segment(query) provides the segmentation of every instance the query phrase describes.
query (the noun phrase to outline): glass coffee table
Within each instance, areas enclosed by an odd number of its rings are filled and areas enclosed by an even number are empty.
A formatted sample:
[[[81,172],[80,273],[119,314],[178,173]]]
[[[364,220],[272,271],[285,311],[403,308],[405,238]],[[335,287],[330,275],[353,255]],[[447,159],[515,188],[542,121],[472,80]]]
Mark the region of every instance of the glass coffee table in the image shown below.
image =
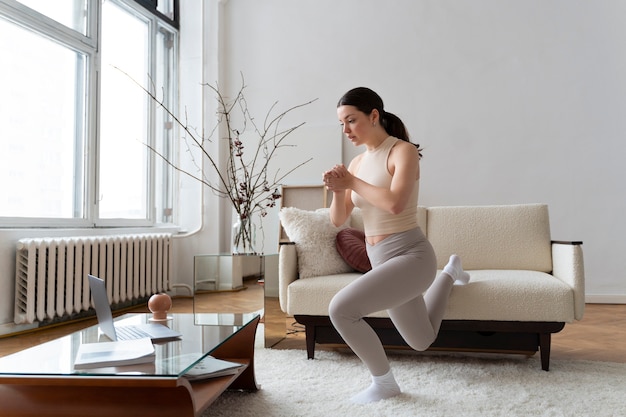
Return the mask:
[[[91,369],[74,370],[74,361],[80,344],[104,341],[96,325],[63,337],[0,358],[0,400],[2,415],[21,416],[60,416],[75,415],[116,417],[144,415],[149,416],[199,416],[225,389],[258,390],[254,370],[254,352],[255,336],[260,317],[258,313],[235,314],[229,313],[173,314],[167,325],[183,334],[182,338],[155,343],[155,363]],[[236,374],[190,382],[183,375],[206,355],[244,364]],[[146,323],[152,314],[127,314],[116,319],[116,325]]]

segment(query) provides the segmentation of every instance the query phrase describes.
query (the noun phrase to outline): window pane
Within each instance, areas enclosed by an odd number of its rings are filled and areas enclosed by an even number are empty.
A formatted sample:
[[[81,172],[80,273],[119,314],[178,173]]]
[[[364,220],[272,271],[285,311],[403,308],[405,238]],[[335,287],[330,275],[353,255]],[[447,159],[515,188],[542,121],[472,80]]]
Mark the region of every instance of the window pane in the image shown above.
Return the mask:
[[[84,140],[84,102],[85,56],[6,21],[0,19],[0,53],[5,57],[0,68],[0,89],[2,96],[0,103],[0,194],[0,217],[79,218],[83,216],[83,168],[82,151]]]
[[[19,2],[36,11],[86,36],[87,16],[87,0],[18,0]]]
[[[158,2],[157,3],[157,10],[164,15],[170,18],[170,19],[174,19],[174,0],[162,0]]]
[[[148,219],[146,203],[148,178],[147,149],[144,144],[148,142],[148,97],[131,80],[135,80],[143,85],[147,85],[149,40],[149,24],[109,1],[105,1],[102,10],[102,44],[100,144],[99,182],[100,218],[107,219],[117,218],[140,219]]]

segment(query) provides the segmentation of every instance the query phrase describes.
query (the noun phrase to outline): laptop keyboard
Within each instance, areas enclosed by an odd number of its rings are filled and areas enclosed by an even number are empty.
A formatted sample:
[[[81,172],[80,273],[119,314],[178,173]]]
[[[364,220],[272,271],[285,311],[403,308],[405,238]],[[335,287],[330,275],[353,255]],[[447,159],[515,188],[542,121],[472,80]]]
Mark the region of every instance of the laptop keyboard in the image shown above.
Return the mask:
[[[144,338],[151,338],[150,334],[136,327],[132,326],[120,326],[115,328],[118,340],[130,340]]]

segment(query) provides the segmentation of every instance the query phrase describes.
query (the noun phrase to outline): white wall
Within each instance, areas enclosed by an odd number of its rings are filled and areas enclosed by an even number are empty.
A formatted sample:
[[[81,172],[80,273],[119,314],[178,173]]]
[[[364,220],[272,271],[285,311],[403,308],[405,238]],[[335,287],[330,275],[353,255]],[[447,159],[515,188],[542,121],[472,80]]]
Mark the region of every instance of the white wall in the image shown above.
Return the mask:
[[[336,100],[349,88],[365,84],[381,94],[388,110],[397,114],[406,122],[414,140],[424,146],[420,205],[461,205],[542,202],[550,205],[553,239],[584,241],[588,300],[626,302],[626,242],[626,223],[622,216],[626,203],[622,181],[626,176],[626,166],[619,161],[625,156],[626,109],[626,3],[619,0],[547,0],[475,1],[403,0],[388,2],[369,0],[262,0],[230,0],[225,3],[226,52],[223,69],[237,79],[240,70],[246,75],[249,102],[262,106],[277,100],[288,105],[319,97],[318,101],[298,115],[308,122],[297,137],[308,154],[311,142],[316,149],[315,173],[290,177],[288,183],[318,183],[320,170],[340,161],[336,146],[341,140],[335,110]]]

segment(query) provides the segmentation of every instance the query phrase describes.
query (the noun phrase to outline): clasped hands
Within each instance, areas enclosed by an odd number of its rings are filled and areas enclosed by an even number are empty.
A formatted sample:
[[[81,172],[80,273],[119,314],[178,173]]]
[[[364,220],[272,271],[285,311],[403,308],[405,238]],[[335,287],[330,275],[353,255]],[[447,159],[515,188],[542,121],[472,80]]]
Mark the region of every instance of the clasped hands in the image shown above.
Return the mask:
[[[340,191],[348,189],[353,177],[346,167],[342,164],[338,164],[331,169],[323,173],[323,180],[324,184],[328,190],[335,191]]]

